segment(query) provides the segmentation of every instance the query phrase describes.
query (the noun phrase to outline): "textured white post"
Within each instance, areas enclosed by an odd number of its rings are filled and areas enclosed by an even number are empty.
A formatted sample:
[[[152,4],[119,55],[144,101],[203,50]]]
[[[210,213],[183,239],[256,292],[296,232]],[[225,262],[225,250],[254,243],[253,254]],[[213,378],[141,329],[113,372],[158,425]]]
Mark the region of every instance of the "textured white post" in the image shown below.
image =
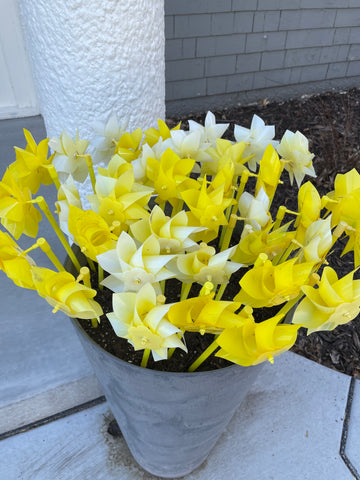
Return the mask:
[[[74,135],[78,126],[80,135],[90,138],[93,134],[91,124],[94,120],[105,119],[113,112],[117,113],[119,120],[129,118],[129,129],[138,127],[147,128],[155,124],[156,118],[164,118],[165,112],[164,14],[164,0],[19,0],[22,21],[41,111],[44,118],[48,136],[59,136],[65,127],[70,135]]]

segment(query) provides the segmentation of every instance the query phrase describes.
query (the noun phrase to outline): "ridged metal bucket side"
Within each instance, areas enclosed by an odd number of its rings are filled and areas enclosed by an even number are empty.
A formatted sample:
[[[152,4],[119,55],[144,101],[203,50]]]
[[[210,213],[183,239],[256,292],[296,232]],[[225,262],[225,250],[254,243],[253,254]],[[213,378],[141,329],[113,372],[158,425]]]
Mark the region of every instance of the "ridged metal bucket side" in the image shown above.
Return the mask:
[[[155,475],[168,478],[176,478],[190,473],[204,461],[224,430],[244,398],[262,366],[242,367],[235,365],[222,369],[205,372],[183,373],[161,372],[143,368],[125,362],[105,351],[87,336],[77,321],[73,320],[78,335],[130,450],[136,461],[146,470]]]

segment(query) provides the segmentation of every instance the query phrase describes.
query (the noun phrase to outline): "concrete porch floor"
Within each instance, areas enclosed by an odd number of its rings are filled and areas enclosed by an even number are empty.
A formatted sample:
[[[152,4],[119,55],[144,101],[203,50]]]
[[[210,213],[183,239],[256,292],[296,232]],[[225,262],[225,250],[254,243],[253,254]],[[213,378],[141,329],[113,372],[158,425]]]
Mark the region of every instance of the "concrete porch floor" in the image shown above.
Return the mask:
[[[0,478],[6,480],[73,480],[77,479],[88,480],[148,480],[157,478],[144,472],[133,460],[122,438],[109,436],[107,429],[112,415],[68,319],[60,313],[53,315],[50,306],[34,293],[15,287],[4,275],[0,274],[1,327],[0,346]],[[289,352],[276,360],[274,364],[265,367],[218,443],[204,464],[185,478],[189,480],[259,480],[290,480],[346,480],[360,477],[360,382],[342,374],[335,372]],[[29,128],[37,141],[45,137],[45,130],[40,117],[0,121],[0,176],[14,159],[13,146],[25,146],[22,127]],[[41,234],[52,244],[59,258],[64,259],[65,254],[45,220]],[[34,257],[43,266],[48,265],[42,255],[35,252]],[[24,247],[32,244],[31,239],[18,241]],[[344,420],[350,420],[346,426],[346,444],[343,435]],[[346,405],[351,403],[351,415]],[[341,447],[344,451],[343,459],[340,454]],[[350,386],[354,392],[349,395]]]

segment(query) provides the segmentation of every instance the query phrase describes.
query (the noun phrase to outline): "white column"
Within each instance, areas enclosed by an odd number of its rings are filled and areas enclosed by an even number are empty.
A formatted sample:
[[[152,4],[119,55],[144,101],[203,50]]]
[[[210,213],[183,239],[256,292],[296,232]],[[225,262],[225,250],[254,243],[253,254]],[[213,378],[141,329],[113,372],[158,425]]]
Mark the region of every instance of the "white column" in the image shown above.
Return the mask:
[[[165,112],[164,12],[164,0],[18,0],[28,50],[41,111],[44,118],[48,136],[59,136],[64,128],[73,136],[78,126],[81,136],[89,138],[93,135],[91,124],[94,120],[105,119],[113,112],[117,112],[119,120],[129,118],[129,128],[147,128],[155,124],[157,118],[164,118]]]

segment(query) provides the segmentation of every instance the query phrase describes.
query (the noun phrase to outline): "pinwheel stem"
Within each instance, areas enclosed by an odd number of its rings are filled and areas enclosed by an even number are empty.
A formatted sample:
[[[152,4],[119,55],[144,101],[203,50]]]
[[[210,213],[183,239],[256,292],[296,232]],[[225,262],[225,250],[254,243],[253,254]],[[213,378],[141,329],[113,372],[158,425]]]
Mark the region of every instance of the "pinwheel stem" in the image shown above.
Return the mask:
[[[96,180],[94,171],[92,158],[90,154],[85,154],[83,155],[77,155],[77,157],[82,158],[84,158],[86,163],[87,167],[89,173],[92,186],[94,192],[96,195],[96,188],[95,190]]]
[[[94,272],[96,272],[95,264],[94,263],[92,259],[88,257],[86,257],[88,264],[89,265],[91,270]]]
[[[303,295],[302,291],[296,298],[285,303],[285,304],[280,310],[277,314],[277,315],[281,315],[285,316],[296,304],[301,298]],[[286,323],[288,323],[287,321]]]
[[[53,228],[60,241],[64,247],[74,265],[78,272],[80,271],[80,266],[79,262],[71,248],[67,240],[50,211],[50,210],[44,198],[40,196],[30,202],[36,203],[45,215]]]
[[[186,300],[189,294],[192,284],[193,283],[183,283],[181,292],[180,301]]]
[[[46,166],[47,169],[51,178],[53,181],[58,191],[61,186],[57,172],[54,165],[52,164]]]
[[[273,231],[277,230],[280,226],[284,218],[286,211],[286,207],[282,205],[278,208],[278,210],[275,222],[272,229]]]
[[[172,217],[174,216],[182,210],[184,202],[183,200],[178,200],[178,202],[175,208],[174,206],[172,212]]]
[[[102,267],[98,264],[98,284],[99,290],[103,290],[103,285],[100,283],[103,281],[104,277],[104,272]]]
[[[41,249],[48,257],[53,264],[58,270],[59,272],[64,271],[66,270],[55,254],[48,243],[45,238],[40,238],[37,240],[37,244]]]
[[[216,341],[215,339],[209,346],[192,364],[188,369],[188,372],[193,372],[211,355],[219,346]]]
[[[151,350],[149,349],[145,349],[143,355],[141,363],[141,367],[146,368],[147,366],[148,361]]]
[[[81,267],[79,277],[78,275],[77,281],[82,281],[85,286],[89,288],[91,288],[90,273],[89,268],[84,266],[85,267]]]
[[[228,225],[224,227],[225,234],[224,235],[221,243],[221,239],[220,241],[220,251],[223,251],[228,248],[232,237],[233,231],[236,225],[237,219],[238,218],[236,215],[232,214],[230,218],[229,223]]]
[[[250,172],[246,170],[241,174],[241,176],[240,183],[238,188],[235,200],[236,202],[236,209],[238,204],[238,203],[242,194],[243,194],[245,186],[249,178],[250,174]]]
[[[221,300],[222,297],[227,286],[227,284],[223,284],[221,285],[220,285],[219,289],[215,297],[215,300]]]

